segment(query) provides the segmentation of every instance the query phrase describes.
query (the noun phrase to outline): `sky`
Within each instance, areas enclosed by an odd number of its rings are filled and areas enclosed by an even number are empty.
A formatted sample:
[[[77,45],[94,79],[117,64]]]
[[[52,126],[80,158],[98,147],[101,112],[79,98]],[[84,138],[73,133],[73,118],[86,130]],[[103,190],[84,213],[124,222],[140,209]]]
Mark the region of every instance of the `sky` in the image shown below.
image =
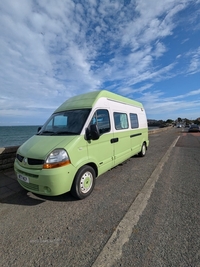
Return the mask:
[[[148,119],[162,120],[182,118],[186,118],[194,120],[200,116],[200,0],[167,0],[163,1],[153,0],[56,0],[0,0],[0,126],[11,125],[42,125],[60,104],[72,96],[93,91],[104,89],[141,102],[145,108]]]

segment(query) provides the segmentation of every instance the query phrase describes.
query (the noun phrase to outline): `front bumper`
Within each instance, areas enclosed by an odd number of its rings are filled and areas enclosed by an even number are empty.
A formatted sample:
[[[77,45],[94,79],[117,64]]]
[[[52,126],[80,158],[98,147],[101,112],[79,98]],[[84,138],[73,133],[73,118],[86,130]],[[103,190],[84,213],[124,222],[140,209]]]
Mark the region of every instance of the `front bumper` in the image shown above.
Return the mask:
[[[14,167],[15,172],[17,176],[21,175],[21,177],[28,177],[27,182],[17,179],[20,185],[25,189],[34,193],[44,195],[53,196],[60,195],[62,194],[70,191],[76,172],[76,170],[72,164],[70,164],[66,166],[50,169],[32,169],[26,168],[22,166],[18,163],[18,160],[15,160]]]

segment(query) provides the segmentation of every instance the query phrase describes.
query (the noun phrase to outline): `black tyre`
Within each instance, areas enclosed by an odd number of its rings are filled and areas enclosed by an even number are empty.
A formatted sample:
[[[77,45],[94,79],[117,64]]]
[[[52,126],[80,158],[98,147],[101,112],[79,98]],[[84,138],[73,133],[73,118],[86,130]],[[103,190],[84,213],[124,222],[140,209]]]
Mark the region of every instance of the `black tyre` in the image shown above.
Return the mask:
[[[144,157],[146,154],[146,147],[145,143],[143,143],[141,149],[141,150],[139,154],[140,157]]]
[[[75,198],[79,199],[83,199],[90,195],[94,188],[96,179],[96,175],[94,169],[90,166],[86,165],[81,168],[80,168],[75,177],[73,183],[71,191],[71,193]]]

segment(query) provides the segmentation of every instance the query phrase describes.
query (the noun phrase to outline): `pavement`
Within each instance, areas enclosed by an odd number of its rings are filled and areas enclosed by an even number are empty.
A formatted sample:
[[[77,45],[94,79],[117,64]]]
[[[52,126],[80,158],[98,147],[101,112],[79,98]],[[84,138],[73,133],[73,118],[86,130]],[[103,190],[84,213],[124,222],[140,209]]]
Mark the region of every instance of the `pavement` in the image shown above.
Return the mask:
[[[21,187],[17,181],[16,175],[13,169],[10,169],[0,172],[0,201],[1,201],[6,198],[15,194],[18,193],[24,189]]]

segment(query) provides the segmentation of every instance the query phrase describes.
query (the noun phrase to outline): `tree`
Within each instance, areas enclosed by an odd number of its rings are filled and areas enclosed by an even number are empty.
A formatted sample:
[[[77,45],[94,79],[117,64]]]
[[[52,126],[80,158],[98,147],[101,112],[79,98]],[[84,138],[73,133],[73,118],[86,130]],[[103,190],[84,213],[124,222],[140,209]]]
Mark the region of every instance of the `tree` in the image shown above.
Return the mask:
[[[196,118],[198,119],[194,120],[194,124],[198,124],[199,126],[200,122],[200,118]]]
[[[184,120],[187,125],[191,123],[191,120],[190,120],[186,118]]]
[[[171,124],[173,123],[173,120],[171,119],[169,119],[165,122]]]

